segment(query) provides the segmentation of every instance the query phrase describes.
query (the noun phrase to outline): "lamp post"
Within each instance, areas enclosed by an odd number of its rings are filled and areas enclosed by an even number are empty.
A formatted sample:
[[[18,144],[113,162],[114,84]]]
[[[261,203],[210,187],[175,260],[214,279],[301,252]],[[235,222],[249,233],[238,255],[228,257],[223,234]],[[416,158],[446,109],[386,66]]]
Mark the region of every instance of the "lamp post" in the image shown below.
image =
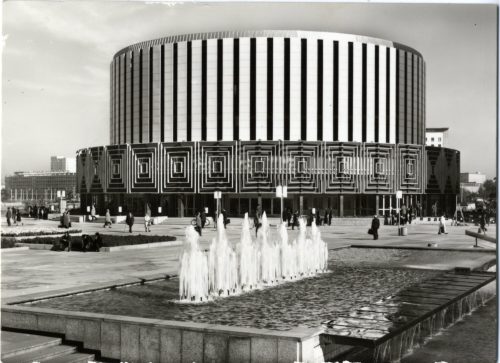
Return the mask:
[[[278,185],[276,188],[276,197],[280,198],[280,220],[282,224],[283,222],[283,216],[284,202],[283,198],[286,198],[287,196],[287,186]]]
[[[400,222],[400,199],[402,199],[402,191],[400,190],[399,189],[396,193],[396,199],[397,205],[396,205],[398,220],[398,235],[401,235]]]

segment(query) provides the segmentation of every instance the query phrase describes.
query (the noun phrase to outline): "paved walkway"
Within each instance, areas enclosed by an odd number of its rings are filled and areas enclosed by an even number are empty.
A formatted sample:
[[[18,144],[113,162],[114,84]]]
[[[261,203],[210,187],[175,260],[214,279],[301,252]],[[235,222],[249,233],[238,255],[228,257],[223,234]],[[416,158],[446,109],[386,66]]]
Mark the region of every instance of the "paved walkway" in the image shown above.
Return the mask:
[[[80,286],[84,284],[108,282],[132,276],[143,277],[158,273],[177,274],[179,256],[182,246],[169,246],[156,248],[105,253],[56,252],[35,250],[1,253],[2,271],[1,290],[3,298],[57,289]],[[320,226],[323,239],[327,242],[330,249],[354,244],[369,245],[427,247],[428,243],[436,243],[443,248],[472,249],[474,239],[465,235],[464,230],[467,228],[477,230],[477,227],[448,227],[448,235],[437,235],[437,225],[410,225],[408,236],[402,237],[397,235],[397,226],[382,226],[379,231],[379,240],[375,241],[367,234],[368,226]],[[184,240],[184,228],[190,224],[191,219],[173,218],[160,225],[152,226],[150,234],[177,236],[178,240]],[[74,223],[73,228],[83,229],[83,233],[93,234],[97,232],[119,235],[129,235],[127,228],[122,224],[115,225],[111,228],[104,229],[100,223]],[[241,232],[241,219],[232,219],[226,230],[230,240],[238,240]],[[212,227],[206,227],[201,238],[203,246],[208,246],[216,232]],[[41,226],[55,226],[56,222],[49,221],[25,220],[26,227]],[[429,268],[442,268],[446,261],[429,261]],[[137,223],[132,234],[145,234],[143,226]],[[481,246],[490,249],[496,246],[485,241]],[[459,264],[464,267],[470,265],[472,261],[464,260]],[[289,229],[289,239],[293,238],[298,233]],[[278,219],[270,219],[270,225],[277,225]],[[495,235],[495,226],[491,226],[489,233]],[[2,223],[2,230],[7,231],[8,227]]]

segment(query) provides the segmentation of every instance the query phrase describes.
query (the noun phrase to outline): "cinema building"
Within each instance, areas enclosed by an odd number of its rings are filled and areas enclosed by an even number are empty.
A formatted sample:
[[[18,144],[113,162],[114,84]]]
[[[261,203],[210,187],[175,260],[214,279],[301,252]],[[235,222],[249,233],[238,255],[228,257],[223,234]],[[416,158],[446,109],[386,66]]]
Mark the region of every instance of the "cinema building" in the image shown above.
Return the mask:
[[[288,193],[284,206],[299,210],[333,208],[336,216],[362,216],[385,212],[396,206],[395,193],[401,189],[406,205],[419,203],[430,213],[432,203],[438,201],[439,209],[452,214],[459,189],[460,155],[457,150],[425,146],[426,111],[425,92],[426,66],[421,54],[410,47],[390,41],[349,34],[301,31],[247,31],[178,35],[134,44],[118,51],[111,62],[110,125],[110,145],[85,148],[77,152],[77,180],[83,208],[93,202],[101,213],[108,207],[116,214],[119,206],[140,216],[148,202],[154,212],[174,216],[189,216],[204,206],[213,211],[215,191],[221,191],[223,207],[233,216],[253,211],[259,203],[268,214],[279,215],[280,203],[275,194],[277,185],[287,186]]]

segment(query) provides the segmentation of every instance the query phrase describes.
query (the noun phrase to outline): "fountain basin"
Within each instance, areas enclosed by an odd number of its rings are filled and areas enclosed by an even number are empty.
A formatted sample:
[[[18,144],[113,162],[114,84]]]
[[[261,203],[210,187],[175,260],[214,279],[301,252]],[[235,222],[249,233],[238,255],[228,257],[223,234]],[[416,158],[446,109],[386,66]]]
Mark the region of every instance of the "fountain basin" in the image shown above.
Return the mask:
[[[314,309],[311,320],[305,319],[298,328],[297,317],[307,310],[291,309],[297,313],[290,318],[292,323],[287,327],[280,324],[266,326],[266,322],[258,328],[241,321],[236,310],[228,316],[233,326],[197,321],[177,321],[154,318],[128,316],[98,313],[93,309],[89,312],[63,310],[40,306],[48,301],[39,300],[66,294],[73,302],[111,288],[109,283],[97,286],[43,294],[10,300],[2,309],[2,327],[25,329],[63,334],[68,339],[84,342],[86,348],[100,350],[104,357],[133,361],[164,361],[162,357],[172,354],[180,359],[231,361],[242,359],[255,362],[272,361],[302,361],[306,362],[325,361],[353,347],[339,341],[332,344],[324,344],[325,328],[320,322],[336,319],[330,310],[330,319]],[[340,251],[330,251],[331,277],[334,271],[351,277],[338,286],[345,296],[335,297],[330,307],[340,306],[337,317],[348,312],[346,301],[359,301],[357,306],[364,306],[368,302],[392,295],[401,289],[400,280],[393,280],[397,288],[384,286],[382,282],[377,282],[376,276],[383,276],[389,269],[408,276],[407,271],[417,271],[418,278],[411,280],[410,286],[443,273],[442,271],[429,270],[425,261],[448,259],[447,251],[366,250],[356,249],[348,249]],[[148,289],[154,284],[144,283],[136,278],[115,283],[116,287],[111,293],[127,291],[144,288]],[[316,292],[310,291],[310,302],[323,303],[320,296],[325,294],[325,282],[328,276],[324,274],[312,279],[319,279]],[[287,286],[256,291],[277,296],[274,302],[266,304],[272,307],[282,301],[289,301],[279,290],[287,291]],[[313,286],[309,279],[293,283],[302,292]],[[360,288],[354,284],[363,274],[372,277],[373,287],[366,287],[366,281],[359,281]],[[469,252],[471,260],[475,255],[479,266],[483,266],[485,253]],[[222,299],[228,301],[244,298],[249,299],[254,293]],[[409,269],[404,266],[418,262],[424,270]],[[282,308],[278,305],[277,309],[266,312],[275,320],[276,311]],[[156,276],[157,283],[168,283],[163,276]],[[376,288],[382,289],[378,295],[373,293]],[[56,298],[51,302],[61,301],[67,298]],[[37,304],[19,305],[30,301]],[[90,290],[98,290],[96,292],[81,294]],[[495,257],[493,253],[488,256],[492,261]],[[359,275],[352,273],[357,267]],[[327,301],[332,300],[331,296],[325,296]],[[202,305],[195,305],[195,311]],[[355,310],[356,304],[349,307]]]

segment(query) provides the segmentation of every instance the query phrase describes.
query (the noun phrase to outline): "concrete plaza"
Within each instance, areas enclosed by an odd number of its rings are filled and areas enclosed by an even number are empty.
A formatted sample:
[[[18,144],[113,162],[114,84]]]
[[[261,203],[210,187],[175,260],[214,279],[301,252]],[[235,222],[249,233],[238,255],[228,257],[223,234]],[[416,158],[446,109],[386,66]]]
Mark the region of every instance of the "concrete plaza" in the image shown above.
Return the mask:
[[[1,255],[2,271],[1,290],[3,299],[11,297],[66,288],[73,288],[96,283],[106,283],[130,277],[145,278],[154,274],[177,274],[181,245],[104,253],[58,252],[43,250],[4,251]],[[358,219],[355,225],[342,225],[345,221],[333,219],[332,226],[320,226],[323,239],[327,242],[330,249],[353,245],[427,248],[429,243],[436,243],[438,248],[464,250],[495,250],[495,245],[488,242],[480,242],[481,249],[473,248],[474,238],[465,235],[465,229],[477,231],[477,226],[447,226],[448,234],[437,235],[438,228],[437,224],[415,224],[408,226],[408,236],[397,236],[397,226],[381,226],[379,233],[379,240],[375,241],[366,233],[370,225],[370,219]],[[434,356],[438,350],[443,361],[457,356],[457,346],[467,346],[470,362],[493,362],[495,358],[495,338],[491,334],[496,329],[496,320],[491,318],[494,314],[496,305],[493,301],[462,321],[460,329],[452,327],[448,332],[415,351],[412,355],[406,358],[403,362],[418,362]],[[185,228],[191,223],[191,218],[171,218],[162,224],[152,226],[150,234],[175,236],[179,240],[183,241]],[[130,234],[124,224],[114,224],[111,229],[104,229],[101,223],[90,223],[74,223],[72,227],[79,229],[84,233],[93,234],[97,232],[125,236]],[[226,229],[230,240],[240,239],[242,219],[232,218]],[[473,267],[491,261],[491,254],[478,253],[477,259],[454,262],[462,267]],[[212,225],[204,229],[201,239],[203,247],[208,247],[216,232]],[[42,226],[56,227],[57,222],[26,219],[24,223],[27,228]],[[478,345],[470,344],[471,337],[463,331],[479,326],[483,329],[477,329],[478,338],[484,343]],[[428,261],[427,267],[441,269],[455,267],[447,265],[447,261]],[[145,234],[141,218],[137,218],[133,234]],[[488,235],[496,236],[496,226],[492,225],[488,229]],[[270,219],[271,229],[278,223],[278,219]],[[293,231],[289,227],[289,238],[293,239],[297,231]],[[2,221],[2,231],[8,231],[6,224]],[[460,338],[464,343],[460,345]]]

